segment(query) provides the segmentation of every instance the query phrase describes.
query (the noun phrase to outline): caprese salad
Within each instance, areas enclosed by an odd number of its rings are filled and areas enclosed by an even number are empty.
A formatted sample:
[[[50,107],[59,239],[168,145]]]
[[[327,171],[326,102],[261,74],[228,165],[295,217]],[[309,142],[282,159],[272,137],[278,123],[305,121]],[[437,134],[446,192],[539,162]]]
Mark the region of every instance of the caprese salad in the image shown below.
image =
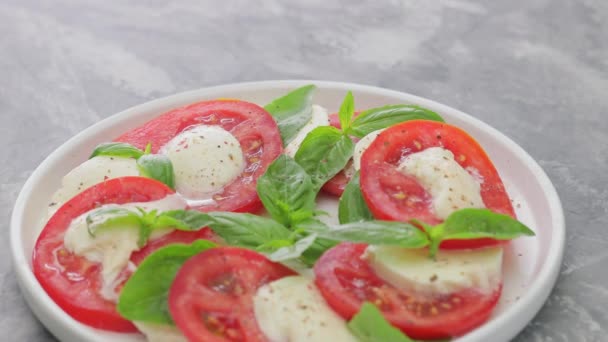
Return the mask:
[[[65,175],[49,206],[49,218],[36,243],[32,259],[34,274],[51,299],[75,320],[94,328],[120,332],[141,332],[151,341],[400,341],[449,338],[465,334],[485,322],[501,296],[503,245],[515,237],[534,235],[533,231],[517,220],[508,195],[496,169],[480,145],[464,131],[443,121],[439,114],[415,105],[392,105],[355,112],[354,97],[349,91],[336,115],[313,103],[314,84],[295,90],[263,107],[235,99],[204,101],[170,111],[95,148],[90,158]],[[315,202],[321,189],[337,198],[339,224],[330,224]]]

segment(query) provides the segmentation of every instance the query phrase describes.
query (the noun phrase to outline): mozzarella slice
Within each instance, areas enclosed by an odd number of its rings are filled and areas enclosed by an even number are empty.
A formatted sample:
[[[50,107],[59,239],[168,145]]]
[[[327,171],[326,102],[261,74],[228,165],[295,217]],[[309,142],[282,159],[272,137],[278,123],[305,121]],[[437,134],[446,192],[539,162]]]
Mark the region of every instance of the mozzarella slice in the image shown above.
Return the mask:
[[[115,302],[118,298],[115,288],[124,280],[123,276],[125,267],[135,270],[135,266],[129,261],[132,252],[139,249],[138,243],[140,231],[138,225],[128,225],[99,231],[94,237],[90,235],[87,229],[86,217],[98,208],[83,214],[73,220],[64,235],[64,245],[67,250],[92,262],[101,264],[102,286],[100,290],[101,297]],[[186,203],[176,194],[167,196],[162,200],[140,203],[131,203],[124,205],[106,205],[99,208],[125,208],[136,212],[138,207],[148,210],[156,209],[162,211],[186,208]],[[149,239],[153,240],[171,232],[171,228],[154,231]]]
[[[86,161],[72,170],[63,177],[61,187],[56,191],[52,197],[52,201],[48,213],[50,218],[61,206],[64,203],[84,190],[107,179],[128,176],[140,176],[135,159],[131,158],[126,158],[103,156],[97,156]]]
[[[211,198],[211,194],[215,193],[236,179],[244,171],[245,161],[239,141],[229,132],[218,126],[198,125],[177,135],[160,149],[160,153],[165,154],[172,161],[175,177],[175,186],[177,191],[189,199],[202,199]]]
[[[320,126],[329,126],[329,117],[328,113],[326,109],[318,105],[312,105],[312,116],[310,121],[302,128],[291,142],[285,147],[284,152],[287,156],[288,155],[293,158],[302,143],[307,135],[314,129]]]
[[[439,250],[435,260],[430,258],[427,249],[407,249],[395,246],[369,246],[364,256],[378,276],[394,286],[401,289],[418,293],[432,295],[453,293],[462,290],[472,288],[485,293],[493,291],[500,282],[502,270],[502,260],[503,252],[501,247],[494,247],[471,250]]]
[[[133,321],[133,323],[142,334],[144,334],[148,342],[187,342],[187,340],[183,334],[175,327],[170,325],[149,323],[145,322],[141,322]]]
[[[381,133],[386,129],[381,129],[370,133],[357,142],[354,149],[353,158],[353,166],[356,171],[360,170],[361,158],[363,154],[369,147],[378,136]]]
[[[397,169],[402,173],[414,176],[430,194],[434,198],[432,202],[436,216],[441,219],[446,219],[452,212],[465,208],[484,208],[485,206],[481,197],[480,190],[480,183],[466,170],[455,161],[453,153],[446,149],[439,147],[432,147],[419,152],[410,154],[403,158]]]
[[[345,321],[328,306],[314,284],[312,280],[301,276],[291,276],[274,281],[259,288],[253,299],[256,320],[262,331],[271,342],[281,342],[285,341],[296,342],[315,342],[338,341],[342,342],[357,341],[347,328]]]

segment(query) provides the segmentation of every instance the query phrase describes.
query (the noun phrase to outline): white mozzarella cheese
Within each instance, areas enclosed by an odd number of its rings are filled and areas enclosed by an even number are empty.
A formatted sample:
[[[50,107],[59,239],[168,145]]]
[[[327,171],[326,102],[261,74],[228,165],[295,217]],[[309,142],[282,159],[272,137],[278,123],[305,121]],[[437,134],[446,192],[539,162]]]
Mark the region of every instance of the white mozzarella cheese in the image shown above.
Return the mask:
[[[121,276],[123,270],[127,267],[134,269],[135,267],[129,260],[132,252],[139,249],[138,243],[140,231],[138,225],[127,226],[99,231],[93,238],[87,229],[86,217],[92,212],[101,208],[125,208],[136,212],[138,207],[148,210],[156,209],[162,211],[186,208],[186,203],[175,193],[160,200],[141,203],[131,203],[124,205],[106,205],[83,214],[73,220],[64,235],[64,245],[68,251],[83,257],[92,262],[101,264],[102,287],[100,291],[101,296],[108,300],[116,301],[118,296],[115,290],[116,286],[124,280]],[[149,239],[155,239],[171,232],[171,229],[164,229],[153,232]],[[98,220],[104,222],[103,217]]]
[[[134,321],[134,324],[140,332],[145,335],[147,342],[187,342],[187,340],[180,330],[174,326],[163,324],[156,324],[144,322],[140,322]]]
[[[259,288],[253,300],[256,320],[262,331],[271,342],[281,342],[285,341],[296,342],[315,342],[338,341],[345,342],[357,340],[349,331],[344,320],[328,306],[311,279],[300,276],[291,276],[274,281]]]
[[[245,166],[245,161],[239,141],[229,132],[219,126],[199,125],[180,133],[160,149],[160,153],[164,154],[172,161],[175,177],[175,185],[177,192],[190,199],[205,199],[233,181],[241,174]]]
[[[481,197],[479,181],[455,161],[453,153],[446,149],[439,147],[432,147],[419,152],[410,154],[403,158],[398,167],[400,172],[414,176],[429,193],[432,197],[432,202],[435,214],[438,218],[445,219],[453,212],[464,208],[484,208],[485,206]]]
[[[103,156],[97,156],[86,161],[75,168],[63,177],[61,187],[56,191],[52,197],[52,202],[49,208],[49,217],[53,215],[61,205],[79,193],[88,188],[105,180],[113,178],[128,176],[140,176],[135,159],[131,158],[126,158]]]
[[[312,116],[310,121],[303,127],[289,144],[285,148],[283,152],[293,158],[302,143],[307,135],[307,134],[317,127],[322,126],[329,126],[329,117],[328,113],[326,109],[318,105],[312,105]]]
[[[369,246],[364,256],[378,276],[394,286],[405,290],[428,295],[447,294],[456,292],[460,290],[472,288],[484,293],[495,290],[501,279],[503,251],[501,247],[493,247],[471,250],[439,250],[435,260],[429,257],[428,249],[407,249],[395,246]]]
[[[381,129],[370,133],[357,142],[355,145],[353,156],[353,166],[356,171],[360,170],[361,158],[363,154],[369,147],[372,143],[378,136],[381,133],[386,129]]]

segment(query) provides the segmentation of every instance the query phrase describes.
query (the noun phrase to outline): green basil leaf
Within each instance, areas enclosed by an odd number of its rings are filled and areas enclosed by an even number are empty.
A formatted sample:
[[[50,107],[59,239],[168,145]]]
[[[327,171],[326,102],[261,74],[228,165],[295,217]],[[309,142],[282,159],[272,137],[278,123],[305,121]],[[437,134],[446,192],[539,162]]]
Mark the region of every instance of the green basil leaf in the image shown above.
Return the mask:
[[[198,230],[209,225],[213,220],[208,214],[200,212],[196,210],[171,210],[160,213],[152,225],[152,229],[170,228],[174,228],[179,230],[192,231]]]
[[[163,155],[158,155],[146,154],[137,159],[137,165],[140,172],[144,177],[155,179],[165,184],[173,189],[175,188],[174,179],[174,173],[172,164],[169,158]]]
[[[110,156],[128,158],[134,158],[136,159],[142,156],[144,152],[132,145],[125,143],[115,142],[110,143],[103,143],[97,146],[92,153],[89,158],[90,159],[97,156]]]
[[[342,133],[339,129],[329,126],[320,126],[311,131],[306,137],[302,143],[295,156],[296,162],[303,167],[306,172],[311,176],[315,195],[324,184],[346,166],[353,154],[354,148],[354,144],[350,138]]]
[[[205,250],[215,247],[214,243],[204,240],[198,240],[189,245],[179,244],[172,244],[157,250],[151,254],[142,262],[131,276],[121,291],[117,306],[119,314],[128,320],[164,324],[174,324],[168,309],[168,292],[179,269],[189,258]]]
[[[128,227],[129,228],[136,227],[141,229],[143,226],[141,217],[137,213],[124,208],[117,208],[110,207],[106,208],[102,208],[94,211],[87,215],[85,220],[87,225],[87,230],[91,237],[95,237],[98,232],[102,230]]]
[[[359,172],[357,171],[345,188],[345,189],[339,201],[339,208],[338,212],[339,222],[343,224],[354,222],[367,221],[373,220],[374,218],[363,197],[360,187],[359,177]]]
[[[316,205],[315,199],[317,194],[313,192],[313,185],[310,177],[303,168],[290,157],[286,155],[281,155],[271,164],[263,175],[257,179],[257,192],[264,206],[273,218],[284,225],[288,226],[298,221],[312,216]]]
[[[369,109],[361,113],[353,120],[349,133],[357,137],[361,138],[372,132],[381,129],[386,128],[401,122],[418,119],[444,122],[443,118],[435,112],[415,105],[390,105],[382,107]]]
[[[357,222],[345,224],[333,227],[327,230],[327,226],[310,224],[300,227],[304,230],[310,233],[314,233],[323,238],[336,241],[346,241],[376,245],[389,245],[398,246],[406,248],[421,248],[429,245],[429,240],[426,233],[411,224],[401,222],[385,221],[367,221],[365,222]]]
[[[376,306],[369,302],[364,302],[359,311],[351,320],[347,325],[351,332],[362,342],[384,342],[388,341],[395,342],[415,342],[400,331],[400,330],[392,326],[384,317],[381,312]]]
[[[314,244],[316,237],[315,233],[303,238],[288,246],[284,246],[269,254],[267,256],[271,261],[278,262],[287,260],[294,259],[301,257],[304,252]]]
[[[467,208],[459,210],[451,214],[443,223],[431,228],[425,227],[431,240],[431,255],[434,255],[441,241],[452,239],[466,239],[489,238],[500,240],[506,240],[515,238],[521,236],[534,236],[535,234],[532,230],[522,223],[515,219],[507,215],[496,213],[488,209]]]
[[[274,118],[277,123],[283,142],[285,146],[294,139],[298,132],[312,119],[312,94],[316,87],[313,85],[307,85],[294,90],[286,95],[275,100],[264,107]]]
[[[325,239],[320,237],[316,233],[312,233],[317,236],[311,246],[302,253],[301,261],[311,267],[323,253],[329,249],[335,246],[338,242],[334,240]],[[330,227],[321,221],[315,218],[310,218],[297,223],[294,229],[296,233],[301,233],[314,232],[331,229]]]
[[[348,132],[350,128],[355,106],[354,103],[354,99],[353,95],[350,90],[345,97],[339,111],[339,118],[341,126],[342,131],[346,133]]]
[[[292,233],[289,229],[274,220],[251,214],[242,213],[220,212],[212,212],[208,214],[211,218],[212,222],[208,224],[213,231],[226,241],[227,244],[232,245],[255,249],[269,241],[276,240],[290,240]]]

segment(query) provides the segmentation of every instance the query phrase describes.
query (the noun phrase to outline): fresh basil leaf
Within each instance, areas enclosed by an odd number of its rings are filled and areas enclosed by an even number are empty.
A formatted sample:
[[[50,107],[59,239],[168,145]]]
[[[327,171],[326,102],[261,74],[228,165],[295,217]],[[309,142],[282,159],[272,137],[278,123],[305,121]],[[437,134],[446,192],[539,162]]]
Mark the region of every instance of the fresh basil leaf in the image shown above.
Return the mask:
[[[349,133],[357,137],[361,138],[372,132],[381,129],[386,128],[401,122],[418,119],[444,122],[443,118],[435,112],[415,105],[390,105],[382,107],[369,109],[361,113],[353,120]]]
[[[208,214],[200,212],[196,210],[172,210],[168,211],[165,211],[159,214],[152,226],[152,229],[173,228],[180,230],[193,231],[198,230],[209,225],[213,220]]]
[[[189,258],[205,250],[215,247],[214,243],[204,240],[198,240],[189,245],[174,244],[161,248],[152,253],[142,262],[131,276],[121,291],[117,306],[119,314],[128,320],[164,324],[174,324],[168,308],[168,292],[179,269]]]
[[[355,222],[328,228],[326,226],[309,224],[301,228],[310,233],[314,233],[323,238],[336,241],[346,241],[376,245],[389,245],[398,246],[406,248],[421,248],[429,245],[429,240],[426,233],[411,224],[401,222],[385,221],[368,221],[364,222]]]
[[[318,237],[318,235],[311,246],[302,253],[301,260],[302,262],[311,267],[323,253],[334,246],[339,242]],[[312,231],[330,230],[329,226],[315,218],[310,218],[297,223],[295,227],[295,232],[300,233],[304,233]]]
[[[351,332],[362,342],[384,342],[388,341],[395,342],[415,342],[398,329],[392,326],[384,317],[379,309],[373,304],[369,302],[364,302],[359,311],[351,320],[347,325]]]
[[[129,227],[127,228],[137,227],[141,229],[143,225],[141,217],[137,213],[124,208],[117,208],[110,207],[106,208],[102,208],[94,211],[87,215],[85,220],[87,225],[87,230],[90,236],[95,237],[99,231],[108,229]]]
[[[110,156],[128,158],[134,158],[136,159],[142,156],[144,152],[132,145],[125,143],[115,142],[110,143],[103,143],[97,146],[92,153],[89,158],[90,159],[97,156]]]
[[[329,126],[320,126],[311,131],[306,137],[302,143],[295,156],[296,162],[303,167],[306,172],[311,176],[315,195],[324,184],[346,166],[353,154],[354,148],[354,144],[350,138],[342,133],[339,129]]]
[[[158,180],[173,189],[175,188],[174,179],[174,173],[172,164],[169,158],[163,155],[157,155],[147,154],[137,158],[137,166],[142,176]]]
[[[288,226],[298,221],[311,217],[314,213],[316,193],[312,191],[313,187],[312,182],[310,177],[303,168],[290,157],[286,155],[281,155],[269,166],[264,174],[258,178],[257,185],[257,192],[264,206],[273,218],[284,225]]]
[[[284,146],[290,143],[298,133],[312,118],[312,94],[316,87],[313,85],[307,85],[294,90],[286,95],[275,100],[264,107],[274,118],[277,123],[283,142]]]
[[[299,258],[306,250],[312,246],[316,238],[316,234],[312,234],[303,238],[288,246],[284,246],[269,254],[267,256],[271,261],[278,262],[293,259]]]
[[[515,238],[521,236],[534,236],[535,234],[532,230],[522,223],[515,219],[507,215],[496,213],[488,209],[465,208],[452,213],[443,223],[431,228],[426,226],[431,242],[431,256],[435,254],[439,245],[443,240],[456,239],[466,239],[489,238],[500,240],[506,240]]]
[[[213,231],[226,241],[227,244],[232,245],[255,249],[261,245],[273,240],[291,240],[292,232],[284,226],[274,220],[251,214],[242,213],[220,212],[212,212],[207,215],[211,216],[212,222],[208,224]]]
[[[339,208],[338,212],[339,222],[343,224],[354,222],[367,221],[373,220],[374,218],[366,203],[361,191],[359,178],[360,178],[359,172],[357,171],[345,188],[345,189],[339,201]]]
[[[339,111],[339,118],[341,126],[342,131],[346,133],[350,130],[351,123],[354,112],[354,99],[353,95],[350,90],[345,97]]]

